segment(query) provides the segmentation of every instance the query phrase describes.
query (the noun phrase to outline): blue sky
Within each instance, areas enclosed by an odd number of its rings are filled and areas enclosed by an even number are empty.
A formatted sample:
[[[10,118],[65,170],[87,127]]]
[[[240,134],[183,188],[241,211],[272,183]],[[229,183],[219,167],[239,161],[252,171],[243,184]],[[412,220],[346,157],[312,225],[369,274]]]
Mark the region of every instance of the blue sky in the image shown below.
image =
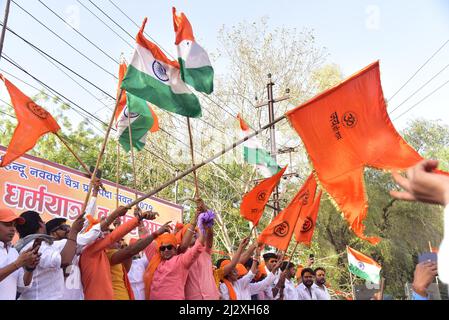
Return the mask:
[[[232,26],[244,21],[251,22],[268,15],[271,27],[281,26],[314,29],[318,44],[327,48],[329,55],[328,62],[339,64],[344,74],[348,76],[374,61],[380,58],[383,87],[386,98],[390,98],[409,78],[449,37],[449,3],[443,0],[425,1],[372,1],[357,0],[335,1],[268,1],[264,0],[256,1],[136,1],[112,0],[139,25],[145,15],[150,19],[145,30],[165,48],[175,55],[174,38],[171,19],[171,6],[176,6],[179,11],[184,11],[192,23],[198,42],[212,52],[218,46],[217,35],[221,26]],[[117,80],[88,62],[34,21],[12,3],[9,24],[13,30],[70,66],[114,96]],[[33,50],[11,34],[7,34],[3,51],[31,72],[87,109],[98,114],[104,120],[110,116],[100,103],[85,92]],[[76,1],[66,0],[41,0],[78,28],[81,32],[117,60],[122,52],[129,57],[132,49],[97,20]],[[441,119],[449,125],[449,84],[400,118],[394,119],[437,87],[449,79],[449,67],[433,81],[398,109],[391,116],[396,127],[403,128],[408,120],[420,117],[431,119]],[[44,23],[113,74],[117,73],[117,65],[61,22],[36,0],[15,0]],[[413,80],[390,102],[389,112],[406,99],[435,74],[449,63],[449,44],[447,44]],[[134,36],[138,29],[106,0],[96,0],[96,4],[104,10]],[[36,85],[35,81],[24,75],[2,59],[0,68]],[[109,22],[110,27],[117,31],[127,42],[133,44],[133,40],[127,35]],[[109,21],[86,0],[79,0],[104,20]],[[36,91],[12,79],[24,91],[31,95]],[[80,81],[93,93],[100,96],[99,91]],[[218,65],[215,72],[222,73],[222,67]],[[5,100],[5,90],[1,89],[1,97]]]

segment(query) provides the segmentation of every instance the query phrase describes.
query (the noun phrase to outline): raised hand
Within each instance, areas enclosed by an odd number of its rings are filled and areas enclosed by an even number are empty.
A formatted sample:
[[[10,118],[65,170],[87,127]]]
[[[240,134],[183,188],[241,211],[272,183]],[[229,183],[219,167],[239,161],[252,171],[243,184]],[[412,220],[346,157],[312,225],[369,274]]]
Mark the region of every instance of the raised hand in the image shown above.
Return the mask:
[[[160,215],[156,212],[150,211],[148,211],[141,214],[141,220],[145,219],[146,220],[154,220]]]
[[[167,232],[168,233],[170,233],[172,229],[172,227],[170,225],[172,221],[168,221],[157,230],[154,234],[157,236],[159,236]]]
[[[73,222],[71,228],[71,232],[73,229],[73,232],[77,234],[83,229],[84,223],[86,219],[82,216],[80,216]]]

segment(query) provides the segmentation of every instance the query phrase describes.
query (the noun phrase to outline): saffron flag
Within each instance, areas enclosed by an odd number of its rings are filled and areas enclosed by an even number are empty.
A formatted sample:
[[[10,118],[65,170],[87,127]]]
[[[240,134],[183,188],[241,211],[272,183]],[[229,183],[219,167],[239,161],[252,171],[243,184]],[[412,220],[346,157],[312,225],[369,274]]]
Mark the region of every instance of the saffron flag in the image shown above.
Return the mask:
[[[363,176],[365,166],[388,170],[402,170],[414,165],[422,159],[419,155],[396,131],[387,113],[380,78],[379,62],[375,62],[343,82],[290,111],[286,115],[293,127],[301,137],[322,186],[334,200],[356,235],[374,244],[378,243],[379,239],[365,236],[363,222],[367,215],[368,208]]]
[[[117,133],[116,137],[122,146],[126,151],[130,151],[131,145],[139,151],[144,148],[148,132],[155,132],[159,129],[157,116],[152,109],[148,102],[124,91],[122,94],[115,116]],[[126,72],[127,68],[125,63],[121,63],[119,69],[119,91],[124,76]],[[130,142],[129,128],[131,128],[131,136],[133,141]]]
[[[374,283],[379,284],[380,280],[380,274],[381,266],[375,261],[371,258],[356,250],[348,246],[347,249],[349,271],[355,275],[366,280]]]
[[[250,164],[254,164],[260,172],[265,178],[270,177],[278,172],[282,169],[276,162],[272,156],[268,153],[257,138],[258,137],[253,137],[243,143],[244,155],[244,161]],[[250,134],[250,129],[239,113],[236,118],[239,120],[241,131],[242,139]]]
[[[132,94],[153,104],[165,110],[189,117],[201,117],[201,107],[198,98],[191,91],[181,79],[179,62],[168,59],[164,53],[153,43],[147,39],[143,34],[147,19],[145,18],[136,38],[136,48],[126,74],[122,82],[121,88]]]
[[[305,205],[301,210],[299,220],[297,224],[294,232],[296,241],[304,244],[310,246],[313,235],[315,229],[317,217],[319,209],[322,194],[322,190],[315,198],[312,205],[306,208]]]
[[[280,171],[276,174],[271,177],[267,178],[260,183],[249,192],[244,195],[242,201],[240,208],[240,212],[243,217],[247,220],[252,222],[254,226],[258,225],[259,221],[263,214],[265,207],[269,200],[270,196],[274,189],[278,184],[284,173],[287,167],[287,166]]]
[[[181,75],[182,80],[193,87],[198,91],[208,94],[213,93],[213,87],[214,71],[212,67],[207,53],[195,40],[191,24],[183,12],[179,15],[177,15],[174,6],[172,10],[173,16],[174,30],[176,34],[176,39],[175,43],[178,50],[178,61],[180,65]]]
[[[41,136],[49,132],[57,133],[60,129],[60,128],[56,121],[51,115],[51,114],[35,103],[10,82],[0,73],[0,78],[4,82],[9,94],[11,98],[11,102],[14,108],[18,122],[18,124],[14,132],[6,153],[3,158],[0,164],[0,168],[6,166],[33,148]]]
[[[313,203],[313,198],[316,191],[317,185],[313,175],[310,175],[303,186],[287,207],[273,219],[273,220],[258,237],[258,243],[261,243],[275,247],[282,251],[286,251],[291,239],[297,223],[299,219],[300,212],[303,206]]]

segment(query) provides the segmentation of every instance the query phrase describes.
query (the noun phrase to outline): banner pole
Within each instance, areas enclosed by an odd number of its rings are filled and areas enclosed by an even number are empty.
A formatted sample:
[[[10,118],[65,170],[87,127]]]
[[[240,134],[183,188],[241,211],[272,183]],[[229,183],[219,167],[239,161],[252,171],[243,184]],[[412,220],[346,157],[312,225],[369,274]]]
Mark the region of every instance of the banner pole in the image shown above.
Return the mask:
[[[127,208],[130,208],[140,202],[156,194],[170,185],[179,180],[183,178],[194,171],[200,168],[216,159],[220,157],[231,150],[260,133],[272,125],[284,119],[285,119],[285,114],[272,122],[264,126],[259,129],[254,131],[253,133],[225,148],[220,152],[216,154],[208,159],[190,168],[153,190],[127,205]]]
[[[131,115],[131,113],[128,105],[127,109],[128,113],[128,127],[130,143],[131,158],[132,162],[133,176],[133,182],[135,193],[135,199],[139,198],[138,197],[137,188],[137,181],[135,163],[133,145],[131,123],[130,119]]]
[[[121,99],[121,97],[124,91],[125,90],[121,89],[114,108],[109,125],[108,126],[102,146],[95,166],[94,172],[92,173],[92,177],[90,182],[88,191],[85,198],[82,208],[80,216],[84,216],[85,214],[85,210],[91,194],[94,180],[96,176],[99,167],[103,156],[105,151],[106,146],[112,126],[115,118],[115,114],[116,112]],[[129,208],[131,207],[133,206],[129,206]]]
[[[116,208],[120,207],[119,206],[119,186],[120,168],[120,144],[118,140],[117,142],[117,168],[116,185]]]

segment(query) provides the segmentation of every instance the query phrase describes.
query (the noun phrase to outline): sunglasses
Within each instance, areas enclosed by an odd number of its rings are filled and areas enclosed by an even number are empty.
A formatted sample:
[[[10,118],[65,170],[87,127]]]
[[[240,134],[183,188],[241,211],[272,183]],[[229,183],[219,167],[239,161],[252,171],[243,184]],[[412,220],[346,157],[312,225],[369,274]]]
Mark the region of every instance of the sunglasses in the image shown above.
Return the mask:
[[[173,245],[170,245],[166,246],[160,246],[159,251],[171,250],[175,247]]]

